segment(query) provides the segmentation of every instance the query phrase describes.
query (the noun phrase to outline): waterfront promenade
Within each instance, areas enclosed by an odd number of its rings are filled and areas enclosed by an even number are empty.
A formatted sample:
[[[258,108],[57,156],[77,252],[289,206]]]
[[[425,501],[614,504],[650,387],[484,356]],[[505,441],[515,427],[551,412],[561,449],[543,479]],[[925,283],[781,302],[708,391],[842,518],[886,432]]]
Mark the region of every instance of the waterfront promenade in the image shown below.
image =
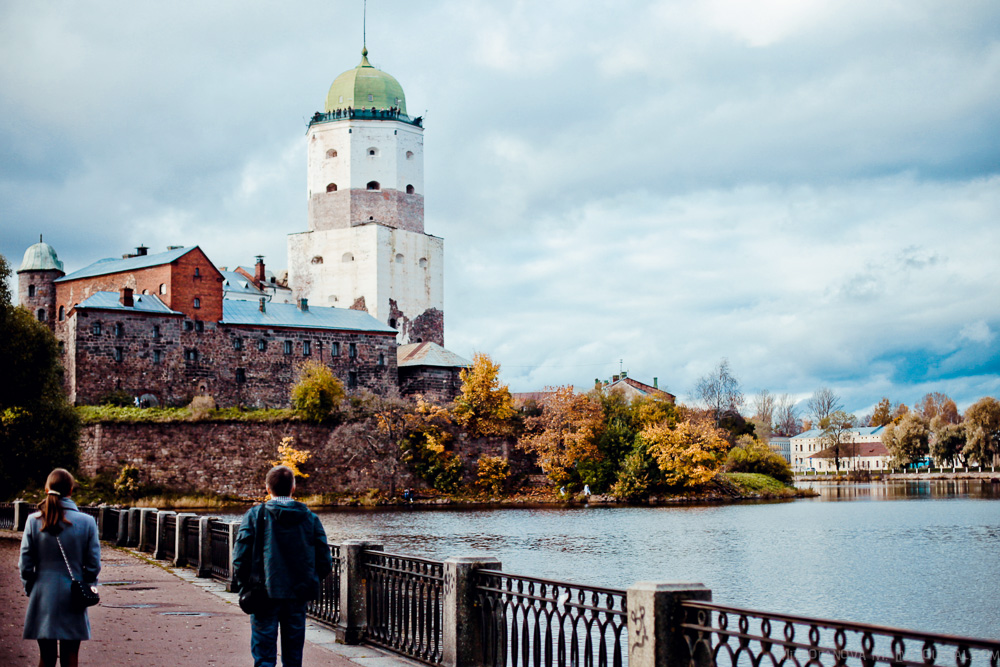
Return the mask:
[[[235,604],[235,596],[224,592],[224,587],[216,581],[195,578],[189,571],[169,569],[147,562],[128,551],[114,548],[104,543],[102,547],[101,604],[89,611],[93,639],[82,644],[79,664],[96,666],[143,665],[150,667],[177,665],[205,665],[215,667],[241,667],[252,663],[249,652],[250,620]],[[21,639],[27,601],[20,583],[17,567],[20,533],[0,529],[0,666],[37,665],[37,643]],[[303,664],[325,667],[405,667],[416,664],[371,647],[336,645],[331,630],[309,621]]]

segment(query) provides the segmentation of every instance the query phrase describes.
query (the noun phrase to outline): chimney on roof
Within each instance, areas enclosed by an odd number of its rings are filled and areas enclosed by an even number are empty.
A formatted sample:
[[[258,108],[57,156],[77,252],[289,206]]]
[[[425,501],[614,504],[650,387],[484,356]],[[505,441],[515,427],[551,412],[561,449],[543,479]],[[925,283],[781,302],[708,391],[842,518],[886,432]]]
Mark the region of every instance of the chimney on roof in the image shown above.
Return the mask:
[[[259,301],[259,311],[262,313],[266,312],[266,299],[264,298],[260,298]]]
[[[148,247],[144,246],[145,245],[141,245],[136,248],[136,252],[135,255],[138,256],[146,256],[148,253]]]
[[[655,377],[653,379],[653,387],[657,389],[658,389],[658,379],[659,378]]]
[[[620,378],[620,376],[618,375],[613,375],[612,382],[618,382]]]
[[[132,288],[124,287],[120,291],[120,302],[123,306],[128,307],[134,307],[133,292]]]
[[[265,281],[265,272],[264,257],[261,255],[257,255],[254,274],[254,280],[258,288],[261,288]]]
[[[304,312],[308,311],[308,298],[300,298],[298,301],[298,306],[301,311]]]

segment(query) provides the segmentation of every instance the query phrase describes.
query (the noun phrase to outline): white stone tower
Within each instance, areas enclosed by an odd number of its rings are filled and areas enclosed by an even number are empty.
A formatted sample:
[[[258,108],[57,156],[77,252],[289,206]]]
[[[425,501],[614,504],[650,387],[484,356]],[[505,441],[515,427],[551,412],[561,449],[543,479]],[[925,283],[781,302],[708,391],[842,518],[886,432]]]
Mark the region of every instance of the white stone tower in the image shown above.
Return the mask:
[[[364,48],[360,65],[338,76],[329,89],[324,112],[313,114],[307,134],[308,186],[308,231],[289,236],[288,249],[289,285],[298,298],[306,298],[315,305],[361,309],[400,331],[396,342],[403,344],[428,341],[443,345],[443,239],[424,233],[423,119],[408,117],[403,89],[392,76],[371,66]]]

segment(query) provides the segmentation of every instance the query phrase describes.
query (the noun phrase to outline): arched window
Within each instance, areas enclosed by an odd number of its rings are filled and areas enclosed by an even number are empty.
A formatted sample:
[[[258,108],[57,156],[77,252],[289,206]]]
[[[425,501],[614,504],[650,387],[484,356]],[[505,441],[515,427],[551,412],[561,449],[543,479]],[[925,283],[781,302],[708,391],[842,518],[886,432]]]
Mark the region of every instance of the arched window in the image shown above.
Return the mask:
[[[396,254],[395,257],[395,261],[398,265],[399,264],[403,263],[405,257],[401,254]]]
[[[196,297],[194,297],[193,302],[193,307],[197,309],[201,307],[201,303],[200,298]]]
[[[418,263],[421,268],[426,268],[428,264],[428,260],[425,258],[420,258]]]
[[[335,149],[329,149],[326,153],[326,157],[329,158],[333,158],[337,157],[338,153]]]
[[[414,187],[412,184],[408,184],[405,189],[407,194],[414,194],[415,190],[414,191]]]
[[[323,264],[324,261],[322,256],[314,256],[311,260],[311,264]]]
[[[64,320],[65,313],[64,310],[64,306],[59,306],[58,315],[59,322]]]
[[[334,192],[338,190],[338,186],[334,183],[329,183],[326,187],[326,192]]]
[[[375,147],[369,147],[366,152],[366,154],[370,157],[376,157],[380,154],[379,153],[378,149]]]
[[[28,286],[28,297],[34,297],[36,294],[36,289],[35,285],[32,284]]]
[[[342,256],[342,261],[345,262],[352,262],[354,261],[354,257],[352,253],[348,252]]]
[[[375,191],[380,190],[380,186],[379,182],[375,181],[372,181],[367,183],[367,190],[371,191]]]
[[[159,289],[159,294],[164,295],[167,293],[167,288],[166,284],[160,284]]]
[[[407,160],[412,160],[414,156],[414,153],[411,151],[407,151],[405,155]]]

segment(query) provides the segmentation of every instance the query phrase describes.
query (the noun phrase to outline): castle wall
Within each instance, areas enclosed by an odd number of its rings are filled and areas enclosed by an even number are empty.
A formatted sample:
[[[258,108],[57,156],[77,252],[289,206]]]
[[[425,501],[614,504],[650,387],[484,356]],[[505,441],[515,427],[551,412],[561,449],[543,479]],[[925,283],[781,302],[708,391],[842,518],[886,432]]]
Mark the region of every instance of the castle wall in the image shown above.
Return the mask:
[[[399,367],[399,381],[400,393],[405,396],[421,396],[427,400],[437,403],[451,403],[461,392],[462,382],[460,376],[461,368],[451,368],[427,366]]]

